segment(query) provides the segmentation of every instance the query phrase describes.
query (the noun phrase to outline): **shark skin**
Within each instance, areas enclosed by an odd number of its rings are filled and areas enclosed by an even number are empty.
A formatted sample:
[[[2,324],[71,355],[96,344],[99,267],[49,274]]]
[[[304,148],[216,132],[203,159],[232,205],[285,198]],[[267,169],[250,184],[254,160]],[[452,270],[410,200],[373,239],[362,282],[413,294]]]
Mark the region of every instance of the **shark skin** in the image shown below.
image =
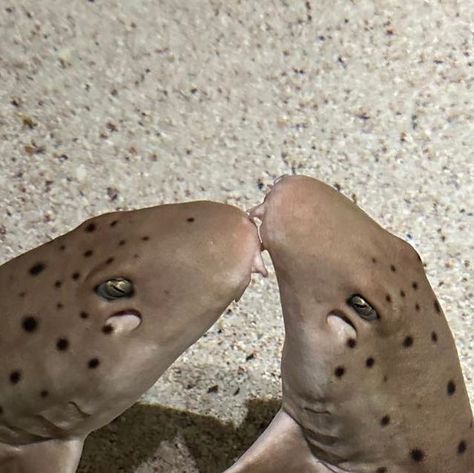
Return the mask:
[[[214,323],[232,301],[239,299],[250,281],[252,272],[264,272],[257,229],[245,213],[229,205],[202,201],[189,203],[164,205],[139,210],[106,214],[87,221],[74,230],[0,266],[0,472],[5,473],[72,473],[76,471],[84,440],[89,433],[107,424],[133,404],[141,394],[154,384],[167,368]]]
[[[291,176],[280,179],[265,198],[264,203],[251,211],[251,216],[262,221],[259,231],[264,248],[270,253],[277,277],[285,326],[285,340],[281,362],[283,395],[281,410],[267,430],[226,473],[474,473],[474,440],[473,417],[454,341],[444,314],[428,281],[419,255],[409,244],[386,231],[351,201],[324,183],[305,176]]]

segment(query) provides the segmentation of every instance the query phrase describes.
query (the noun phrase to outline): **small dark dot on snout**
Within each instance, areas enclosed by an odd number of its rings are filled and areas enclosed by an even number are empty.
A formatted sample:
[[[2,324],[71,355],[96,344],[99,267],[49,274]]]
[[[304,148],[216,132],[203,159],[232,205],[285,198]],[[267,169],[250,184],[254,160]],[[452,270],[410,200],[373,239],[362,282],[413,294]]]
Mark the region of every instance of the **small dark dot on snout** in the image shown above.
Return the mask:
[[[459,455],[464,454],[467,449],[467,445],[466,441],[462,440],[458,445],[457,450]]]
[[[93,232],[97,229],[97,225],[94,223],[90,223],[85,227],[85,231],[89,233]]]
[[[83,256],[87,258],[92,256],[93,255],[93,251],[92,250],[88,250],[84,252]]]
[[[396,272],[396,267],[392,264],[390,267],[390,268],[392,272]]]
[[[4,411],[2,406],[0,406],[0,415],[2,415]]]
[[[416,462],[421,462],[424,460],[425,456],[424,452],[422,450],[418,449],[414,449],[410,451],[410,455],[412,459]]]
[[[390,417],[387,415],[386,415],[381,419],[380,424],[383,426],[387,426],[390,422]]]
[[[80,277],[80,273],[78,272],[74,272],[71,277],[72,277],[73,280],[78,280]]]
[[[391,296],[389,295],[391,294],[386,294],[385,298],[388,303],[389,301],[389,304],[392,300]]]
[[[60,288],[62,286],[62,282],[59,280],[58,280],[54,283],[54,287],[56,288]]]
[[[412,346],[414,342],[414,340],[412,336],[406,336],[403,342],[403,346],[407,348]]]
[[[108,324],[107,324],[102,327],[102,332],[105,334],[110,334],[114,331],[114,327],[112,325]]]
[[[114,259],[113,257],[109,257],[106,261],[105,263],[107,264],[111,264],[114,260]]]
[[[93,358],[88,361],[88,366],[90,369],[94,369],[98,367],[100,363],[100,362],[98,358]]]
[[[40,274],[46,267],[45,263],[39,262],[30,267],[29,272],[32,276],[36,276]]]
[[[56,305],[56,307],[59,311],[60,310],[65,306],[60,302],[59,301]]]
[[[49,392],[46,390],[42,390],[40,393],[40,397],[43,398],[45,398],[49,396]]]
[[[434,306],[435,310],[438,314],[441,314],[441,307],[438,301],[436,299],[434,302]]]
[[[355,348],[357,344],[357,343],[356,339],[352,338],[349,338],[346,343],[349,348]]]
[[[375,363],[375,361],[373,357],[370,357],[366,359],[366,366],[369,368],[373,367]]]
[[[56,343],[56,346],[59,351],[64,351],[68,349],[69,345],[69,341],[65,338],[59,338]]]
[[[23,318],[22,323],[23,330],[27,332],[31,333],[37,330],[38,328],[38,321],[35,317],[31,316],[27,316]]]
[[[9,377],[11,384],[16,384],[20,382],[21,378],[21,372],[17,370],[11,372]]]
[[[341,378],[345,373],[346,371],[344,367],[342,366],[340,366],[335,369],[334,373],[337,378]]]
[[[115,227],[117,225],[118,221],[116,220],[112,221],[109,225],[111,226],[109,227]]]
[[[87,312],[83,311],[80,312],[80,316],[82,319],[86,319],[90,316],[89,315]]]
[[[388,471],[386,467],[379,467],[378,469],[377,467],[376,473],[387,473]]]
[[[124,246],[126,244],[126,240],[120,240],[119,242],[119,246]]]
[[[456,386],[454,382],[455,381],[450,380],[447,385],[447,392],[449,396],[455,395],[454,394],[456,390]]]
[[[418,283],[415,281],[413,281],[412,284],[412,288],[415,290],[419,289],[418,288]]]
[[[187,222],[191,223],[195,221],[195,218],[193,217],[189,217],[188,219],[187,217]]]
[[[419,303],[416,303],[415,305],[415,309],[416,311],[420,311],[420,307]]]
[[[438,336],[437,333],[433,331],[431,334],[431,339],[435,344],[438,340]]]
[[[150,237],[148,236],[143,236],[142,239],[142,241],[149,241],[150,239]]]
[[[400,295],[403,299],[406,295],[406,294],[404,290],[402,288],[400,291]]]

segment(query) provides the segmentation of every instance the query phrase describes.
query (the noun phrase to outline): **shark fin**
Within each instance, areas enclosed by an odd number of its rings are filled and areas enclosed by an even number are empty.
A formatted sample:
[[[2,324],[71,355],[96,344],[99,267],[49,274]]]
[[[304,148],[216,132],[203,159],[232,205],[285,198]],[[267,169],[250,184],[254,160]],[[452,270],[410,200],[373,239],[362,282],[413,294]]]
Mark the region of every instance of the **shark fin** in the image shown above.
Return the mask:
[[[223,473],[328,473],[328,469],[314,458],[304,437],[300,426],[284,411],[280,410],[267,428],[251,447],[246,451],[234,465]]]

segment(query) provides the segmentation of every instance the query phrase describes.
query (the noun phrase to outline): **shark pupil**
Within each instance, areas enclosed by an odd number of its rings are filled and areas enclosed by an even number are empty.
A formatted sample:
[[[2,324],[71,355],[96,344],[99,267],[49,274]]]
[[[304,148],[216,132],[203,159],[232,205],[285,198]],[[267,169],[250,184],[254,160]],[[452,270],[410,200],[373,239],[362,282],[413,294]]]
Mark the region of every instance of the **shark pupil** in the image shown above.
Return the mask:
[[[354,295],[349,298],[347,302],[363,319],[371,321],[377,319],[378,315],[374,308],[360,295]]]
[[[104,282],[96,287],[96,293],[100,296],[108,300],[111,300],[124,297],[129,297],[133,296],[134,292],[134,288],[132,282],[124,278],[115,278]]]

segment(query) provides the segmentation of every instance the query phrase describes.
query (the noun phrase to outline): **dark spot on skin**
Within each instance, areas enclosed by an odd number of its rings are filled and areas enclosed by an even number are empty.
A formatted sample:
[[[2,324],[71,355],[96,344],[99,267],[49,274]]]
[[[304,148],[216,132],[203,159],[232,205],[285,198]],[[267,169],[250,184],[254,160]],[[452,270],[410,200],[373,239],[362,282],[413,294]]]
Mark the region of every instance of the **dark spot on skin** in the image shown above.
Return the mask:
[[[416,311],[420,311],[420,307],[419,303],[416,303],[415,305],[415,309]]]
[[[431,334],[431,339],[435,344],[438,341],[438,337],[436,332],[433,331]]]
[[[29,269],[29,273],[33,276],[35,276],[41,273],[45,268],[46,267],[44,263],[40,262],[34,265]]]
[[[386,467],[379,467],[376,471],[376,473],[387,473],[387,471],[388,471]]]
[[[456,389],[456,385],[455,385],[454,381],[450,380],[448,383],[447,388],[447,392],[449,396],[451,396],[455,393]]]
[[[412,459],[416,462],[421,462],[424,460],[425,456],[424,452],[422,450],[418,449],[414,449],[410,451],[410,455]]]
[[[467,448],[467,446],[466,441],[462,440],[458,445],[458,446],[457,450],[459,455],[464,454]]]
[[[369,368],[374,367],[372,366],[376,363],[375,362],[374,358],[370,357],[368,358],[367,358],[366,362],[366,366]]]
[[[127,240],[122,240],[119,242],[119,246],[121,246],[125,245],[126,241]]]
[[[23,291],[18,294],[20,298],[24,298],[26,294],[27,293]]]
[[[82,319],[86,319],[90,316],[89,315],[87,312],[83,311],[80,312],[80,316]]]
[[[345,373],[345,368],[341,366],[340,366],[335,369],[334,373],[337,378],[341,378]]]
[[[111,257],[106,260],[106,264],[110,264],[115,260],[113,259],[115,258]]]
[[[407,348],[412,346],[414,341],[412,336],[408,336],[404,339],[403,344],[403,346]]]
[[[38,322],[35,317],[30,316],[28,316],[23,319],[22,324],[23,329],[27,332],[33,332],[37,330],[38,326]]]
[[[391,296],[389,295],[391,294],[386,294],[385,298],[387,302],[391,302],[392,300]]]
[[[415,290],[419,289],[418,288],[418,284],[415,280],[413,283],[412,281],[412,288]]]
[[[372,257],[372,261],[374,264],[377,263],[377,259],[374,257]]]
[[[58,280],[59,281],[56,281],[54,285],[56,288],[60,288],[62,286],[62,282]]]
[[[383,382],[386,383],[388,381],[388,377],[385,375],[383,378]]]
[[[108,324],[102,327],[102,332],[105,334],[109,334],[113,332],[114,328],[112,325]]]
[[[434,302],[434,306],[435,310],[438,314],[441,314],[441,307],[438,301],[436,299]]]
[[[100,363],[99,359],[97,358],[93,358],[88,361],[88,366],[90,369],[94,369],[98,367]]]
[[[194,217],[189,217],[188,219],[187,217],[187,222],[191,223],[195,221]]]
[[[404,290],[400,290],[400,295],[403,299],[406,295],[406,294]]]
[[[97,227],[96,224],[92,223],[90,223],[85,227],[85,231],[89,233],[93,232],[95,231]]]
[[[59,249],[62,251],[64,251],[66,248],[67,247],[63,244],[59,246]]]
[[[392,272],[396,272],[396,267],[393,265],[391,265],[390,268]]]
[[[144,236],[143,238],[142,236],[142,241],[149,241],[150,239],[150,237],[148,236]]]
[[[383,426],[387,426],[390,422],[390,417],[387,415],[386,415],[381,419],[380,424]]]
[[[88,251],[84,252],[84,257],[88,257],[92,256],[93,252],[92,250],[86,250]]]
[[[0,415],[2,415],[4,411],[2,406],[0,406]]]
[[[356,339],[352,338],[348,339],[346,343],[349,348],[355,348],[357,343]]]
[[[43,398],[44,398],[48,397],[49,393],[47,390],[42,390],[40,393],[40,397]]]
[[[78,272],[74,272],[72,275],[72,279],[74,280],[78,280],[80,276],[80,273]]]
[[[62,309],[64,307],[62,303],[58,302],[56,306],[58,310]]]
[[[17,384],[21,379],[21,372],[17,370],[12,372],[11,372],[9,377],[12,384]]]
[[[118,221],[116,220],[115,220],[110,223],[110,227],[113,227],[117,225]]]
[[[68,349],[69,345],[69,341],[65,338],[59,338],[56,343],[56,346],[59,351],[64,351]]]

